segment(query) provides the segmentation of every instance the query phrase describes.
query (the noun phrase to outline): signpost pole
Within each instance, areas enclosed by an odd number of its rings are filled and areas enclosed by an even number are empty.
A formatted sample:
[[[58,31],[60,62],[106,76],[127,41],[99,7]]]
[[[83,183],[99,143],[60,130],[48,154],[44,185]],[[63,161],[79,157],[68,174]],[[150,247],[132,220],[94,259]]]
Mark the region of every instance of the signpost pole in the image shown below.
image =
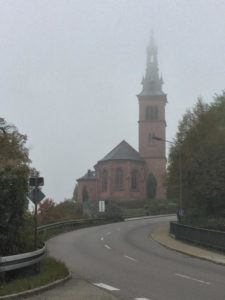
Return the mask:
[[[34,223],[34,248],[36,251],[37,247],[37,187],[35,187],[35,191],[34,195],[36,196],[34,196],[35,208]]]
[[[35,210],[34,221],[34,249],[37,250],[37,213],[38,197],[38,177],[36,177],[35,180],[34,197]],[[38,262],[38,263],[34,265],[35,269],[35,270],[38,274],[40,271],[40,262]]]

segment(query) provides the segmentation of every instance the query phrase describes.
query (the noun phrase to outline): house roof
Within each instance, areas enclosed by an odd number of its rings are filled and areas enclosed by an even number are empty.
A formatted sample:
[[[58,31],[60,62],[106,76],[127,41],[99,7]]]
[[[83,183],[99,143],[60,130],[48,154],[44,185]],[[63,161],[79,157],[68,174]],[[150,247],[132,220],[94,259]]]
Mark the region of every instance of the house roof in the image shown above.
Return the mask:
[[[138,152],[124,140],[112,150],[104,157],[100,160],[98,161],[100,162],[112,160],[130,160],[139,161],[143,161],[143,160]]]
[[[77,181],[82,180],[97,180],[97,176],[96,171],[94,171],[88,170],[86,174],[78,179],[77,180]]]

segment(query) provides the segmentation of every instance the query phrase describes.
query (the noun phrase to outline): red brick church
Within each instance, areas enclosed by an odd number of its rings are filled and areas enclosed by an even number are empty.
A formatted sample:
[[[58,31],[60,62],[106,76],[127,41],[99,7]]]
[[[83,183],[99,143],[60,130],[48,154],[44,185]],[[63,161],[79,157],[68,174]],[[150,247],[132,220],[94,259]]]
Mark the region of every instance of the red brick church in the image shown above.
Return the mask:
[[[139,152],[136,150],[124,140],[94,165],[94,171],[90,170],[82,177],[77,180],[78,184],[78,202],[82,202],[84,197],[84,189],[87,196],[88,194],[88,200],[103,200],[112,199],[119,200],[146,199],[146,181],[150,173],[153,174],[157,182],[157,187],[156,198],[165,198],[165,189],[163,186],[163,176],[166,170],[165,141],[158,141],[152,138],[155,136],[165,139],[165,131],[166,127],[165,114],[165,106],[167,102],[166,94],[162,90],[163,79],[159,77],[158,71],[157,48],[152,36],[147,51],[147,61],[146,72],[142,82],[143,87],[141,93],[137,95],[139,103]]]

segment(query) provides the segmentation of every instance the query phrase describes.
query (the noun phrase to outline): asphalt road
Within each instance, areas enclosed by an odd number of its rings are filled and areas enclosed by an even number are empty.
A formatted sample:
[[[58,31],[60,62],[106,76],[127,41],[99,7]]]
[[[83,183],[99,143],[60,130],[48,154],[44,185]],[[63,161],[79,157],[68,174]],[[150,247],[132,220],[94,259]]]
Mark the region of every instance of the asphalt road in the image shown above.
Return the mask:
[[[117,223],[101,226],[83,229],[71,232],[55,237],[48,242],[48,247],[50,254],[65,262],[72,272],[75,277],[87,280],[121,299],[156,300],[225,300],[225,267],[209,262],[188,256],[168,249],[158,244],[151,239],[150,234],[156,227],[169,222],[174,217],[162,217],[160,218],[146,219]]]

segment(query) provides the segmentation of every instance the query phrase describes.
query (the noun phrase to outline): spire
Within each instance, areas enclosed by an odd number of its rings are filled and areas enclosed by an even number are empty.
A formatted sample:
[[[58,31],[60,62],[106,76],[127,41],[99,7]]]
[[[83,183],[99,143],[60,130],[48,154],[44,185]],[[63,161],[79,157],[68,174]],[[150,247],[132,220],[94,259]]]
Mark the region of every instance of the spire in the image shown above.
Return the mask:
[[[142,91],[140,95],[157,95],[164,94],[162,90],[162,86],[163,82],[162,77],[163,76],[159,77],[158,70],[158,56],[157,58],[158,50],[154,40],[153,33],[151,33],[150,41],[148,46],[147,49],[147,64],[145,76],[143,77],[142,82],[143,87]]]

